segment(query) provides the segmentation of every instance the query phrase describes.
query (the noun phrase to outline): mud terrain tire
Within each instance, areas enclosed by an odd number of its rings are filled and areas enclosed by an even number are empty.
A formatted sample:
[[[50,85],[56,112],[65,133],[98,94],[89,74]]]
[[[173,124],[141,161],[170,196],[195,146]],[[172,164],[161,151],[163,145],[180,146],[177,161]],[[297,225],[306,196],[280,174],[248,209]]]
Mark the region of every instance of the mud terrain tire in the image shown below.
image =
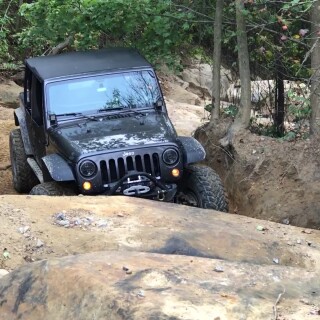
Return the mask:
[[[209,167],[205,166],[189,165],[185,170],[185,178],[183,182],[182,188],[182,192],[187,198],[192,200],[194,206],[207,209],[212,209],[224,212],[228,212],[228,200],[226,195],[220,178],[216,172]]]
[[[64,195],[69,196],[76,195],[75,191],[71,188],[62,186],[56,182],[54,181],[50,181],[52,182],[46,182],[39,184],[32,188],[31,192],[30,190],[30,195],[37,195],[56,196],[62,196]]]
[[[27,161],[27,157],[25,152],[22,138],[20,129],[15,129],[10,132],[9,144],[10,148],[10,155],[12,170],[13,184],[16,191],[20,193],[27,193],[39,182],[36,176],[29,165]]]

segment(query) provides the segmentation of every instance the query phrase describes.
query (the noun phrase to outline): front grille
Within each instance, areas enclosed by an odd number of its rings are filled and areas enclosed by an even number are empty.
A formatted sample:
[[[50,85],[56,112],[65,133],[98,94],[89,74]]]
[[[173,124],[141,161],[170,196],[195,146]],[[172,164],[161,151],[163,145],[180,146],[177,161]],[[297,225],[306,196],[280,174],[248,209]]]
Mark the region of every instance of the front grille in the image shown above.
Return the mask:
[[[117,159],[101,160],[100,163],[101,175],[103,184],[107,184],[118,181],[120,179],[131,171],[144,172],[148,173],[156,177],[161,175],[160,168],[160,164],[159,157],[158,153],[140,155],[123,157],[118,157]]]

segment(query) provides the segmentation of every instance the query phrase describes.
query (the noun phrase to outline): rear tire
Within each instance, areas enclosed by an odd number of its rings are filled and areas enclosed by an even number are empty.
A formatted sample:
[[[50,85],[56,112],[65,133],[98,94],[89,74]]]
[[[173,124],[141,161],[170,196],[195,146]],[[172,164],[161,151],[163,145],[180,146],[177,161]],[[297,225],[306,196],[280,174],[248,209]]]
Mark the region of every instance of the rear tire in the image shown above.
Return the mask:
[[[67,196],[71,196],[76,195],[76,193],[73,189],[72,187],[68,186],[68,187],[61,185],[54,181],[49,181],[51,182],[46,182],[39,184],[32,188],[31,192],[30,190],[30,195],[36,195],[57,196],[63,196],[63,195]]]
[[[180,202],[188,205],[206,209],[212,209],[224,212],[228,212],[228,199],[226,195],[220,178],[216,172],[211,168],[206,166],[190,165],[185,170],[185,176],[180,187],[180,198],[184,199],[184,201]]]
[[[27,161],[27,157],[25,151],[22,138],[20,129],[15,129],[10,132],[9,143],[11,164],[12,168],[13,184],[16,191],[20,193],[28,193],[39,181]]]

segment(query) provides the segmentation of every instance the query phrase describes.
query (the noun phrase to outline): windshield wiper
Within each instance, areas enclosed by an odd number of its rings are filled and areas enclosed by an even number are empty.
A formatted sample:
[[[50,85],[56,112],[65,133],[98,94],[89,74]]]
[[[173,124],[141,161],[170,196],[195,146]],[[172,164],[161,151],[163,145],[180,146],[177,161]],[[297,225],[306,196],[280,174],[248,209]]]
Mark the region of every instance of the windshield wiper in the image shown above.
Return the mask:
[[[149,108],[143,108],[140,110],[139,108],[135,109],[137,108],[119,107],[115,107],[113,108],[99,109],[98,112],[108,112],[109,110],[113,111],[118,110],[122,112],[120,112],[121,114],[128,113],[133,113],[137,115],[142,117],[146,116],[146,112],[144,112],[151,109]]]
[[[98,112],[105,112],[118,110],[122,110],[125,108],[123,107],[113,107],[111,108],[103,108],[98,110]]]
[[[122,113],[130,113],[130,112],[142,117],[146,116],[146,111],[148,110],[144,109],[141,109],[143,110],[129,108],[127,109]]]
[[[86,119],[94,121],[99,121],[99,119],[98,119],[94,116],[86,115],[80,112],[73,112],[69,113],[59,114],[55,115],[56,117],[71,116],[80,116]]]

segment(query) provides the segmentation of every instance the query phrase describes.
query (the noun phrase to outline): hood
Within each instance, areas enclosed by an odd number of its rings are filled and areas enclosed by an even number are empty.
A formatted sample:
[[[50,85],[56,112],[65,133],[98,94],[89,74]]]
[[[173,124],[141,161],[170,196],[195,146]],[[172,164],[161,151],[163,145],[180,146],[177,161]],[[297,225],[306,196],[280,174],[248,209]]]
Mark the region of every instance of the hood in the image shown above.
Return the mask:
[[[101,118],[101,121],[83,120],[62,125],[49,130],[49,134],[50,142],[54,144],[56,149],[67,158],[74,161],[85,155],[87,156],[94,153],[108,152],[114,150],[135,148],[150,145],[176,142],[177,135],[167,114],[153,112],[142,116],[138,116],[130,114],[121,114],[112,116],[114,119],[106,118]]]

